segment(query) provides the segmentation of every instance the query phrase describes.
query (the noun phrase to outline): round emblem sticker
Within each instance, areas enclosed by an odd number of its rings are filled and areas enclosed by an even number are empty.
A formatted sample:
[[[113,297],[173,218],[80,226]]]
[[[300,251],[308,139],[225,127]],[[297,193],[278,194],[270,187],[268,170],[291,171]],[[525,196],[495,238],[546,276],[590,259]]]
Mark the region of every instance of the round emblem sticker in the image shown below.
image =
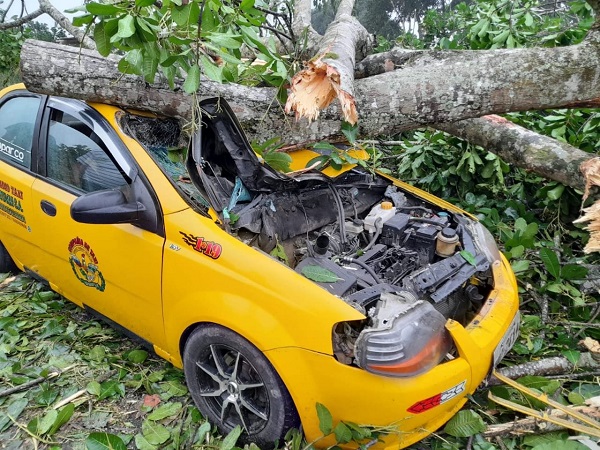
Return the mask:
[[[84,241],[81,238],[77,237],[70,241],[68,248],[70,254],[69,259],[72,269],[77,279],[85,285],[90,287],[94,287],[100,291],[104,291],[106,283],[104,278],[98,267],[98,261],[92,248]]]

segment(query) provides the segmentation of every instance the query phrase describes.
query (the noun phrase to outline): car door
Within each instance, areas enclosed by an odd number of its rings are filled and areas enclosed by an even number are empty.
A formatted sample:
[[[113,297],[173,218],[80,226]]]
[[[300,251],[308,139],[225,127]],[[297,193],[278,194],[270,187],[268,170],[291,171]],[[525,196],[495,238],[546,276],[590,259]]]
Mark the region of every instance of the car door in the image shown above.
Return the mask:
[[[161,298],[161,277],[164,234],[159,206],[150,186],[129,152],[110,125],[97,111],[78,101],[50,98],[43,115],[39,164],[40,177],[32,185],[33,214],[36,224],[43,229],[36,237],[44,255],[38,267],[39,274],[50,282],[53,288],[74,302],[96,312],[149,343],[160,345],[164,339]],[[104,224],[102,214],[92,219],[98,223],[80,223],[73,220],[70,210],[73,202],[82,196],[107,190],[134,192],[143,204],[146,219],[135,225],[130,223]]]
[[[15,261],[23,266],[34,265],[37,251],[31,239],[33,233],[39,231],[32,220],[31,211],[31,187],[35,178],[32,155],[35,155],[37,148],[39,123],[39,112],[45,99],[44,96],[29,93],[23,90],[15,90],[4,95],[0,101],[0,239]]]

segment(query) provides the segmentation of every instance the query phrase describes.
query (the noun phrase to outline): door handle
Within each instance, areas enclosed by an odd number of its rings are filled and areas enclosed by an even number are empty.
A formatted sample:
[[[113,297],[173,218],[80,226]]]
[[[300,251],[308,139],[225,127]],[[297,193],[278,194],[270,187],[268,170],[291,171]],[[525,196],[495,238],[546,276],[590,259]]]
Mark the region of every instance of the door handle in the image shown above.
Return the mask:
[[[52,217],[56,216],[57,210],[55,206],[50,202],[46,200],[42,200],[40,203],[41,208],[43,212]]]

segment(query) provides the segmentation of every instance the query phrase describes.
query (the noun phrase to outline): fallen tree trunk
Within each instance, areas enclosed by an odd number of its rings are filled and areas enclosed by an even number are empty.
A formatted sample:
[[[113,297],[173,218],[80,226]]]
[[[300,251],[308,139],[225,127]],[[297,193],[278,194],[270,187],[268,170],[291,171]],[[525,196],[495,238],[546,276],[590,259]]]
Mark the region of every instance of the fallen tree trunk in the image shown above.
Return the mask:
[[[490,115],[479,118],[450,123],[436,124],[435,128],[442,130],[461,138],[473,144],[478,145],[508,161],[513,165],[525,169],[533,170],[538,174],[546,178],[583,190],[586,184],[585,179],[579,169],[583,162],[593,159],[595,155],[583,151],[566,143],[557,140],[531,131],[497,115]]]
[[[369,136],[388,135],[430,124],[455,121],[504,112],[561,107],[600,97],[600,60],[597,43],[591,38],[579,45],[562,48],[451,52],[424,53],[399,70],[355,81],[355,94],[358,110],[361,115],[361,134]],[[146,109],[171,105],[175,97],[179,97],[177,111],[183,117],[189,117],[190,106],[183,107],[186,97],[181,91],[172,93],[164,100],[157,98],[166,94],[162,89],[167,83],[148,85],[132,76],[124,76],[117,71],[115,58],[102,65],[100,57],[92,53],[69,50],[53,44],[28,42],[22,49],[22,75],[29,89],[115,103]],[[249,102],[247,109],[256,107],[255,122],[266,121],[261,133],[252,123],[248,131],[264,139],[279,135],[287,142],[315,141],[340,136],[338,105],[332,105],[318,123],[314,123],[308,128],[290,125],[279,107],[274,107],[275,89],[255,88],[232,85],[223,86],[205,82],[201,88],[200,95],[219,95],[238,104]],[[157,89],[157,94],[126,96],[137,104],[127,104],[119,93],[122,84],[145,86],[146,91]],[[87,96],[95,90],[93,83],[97,83],[102,95]],[[103,71],[98,80],[95,69],[101,65]],[[84,78],[86,86],[81,85]]]
[[[182,89],[171,90],[166,82],[158,81],[150,85],[138,76],[119,74],[117,67],[118,60],[116,56],[105,58],[93,51],[38,41],[27,41],[22,48],[21,69],[24,82],[31,91],[119,105],[125,107],[146,110],[183,119],[190,120],[193,107],[191,97],[185,94]],[[263,142],[277,135],[281,137],[283,143],[314,142],[327,139],[334,140],[341,138],[340,124],[336,106],[328,108],[318,121],[312,123],[307,127],[303,121],[298,122],[283,113],[281,105],[277,102],[275,89],[249,87],[233,84],[226,85],[205,80],[200,84],[199,97],[219,96],[225,98],[231,105],[251,140]],[[568,154],[571,150],[559,144],[555,151],[544,150],[548,158],[529,158],[524,160],[517,150],[531,144],[532,140],[538,139],[536,133],[519,133],[520,126],[500,133],[501,128],[488,121],[483,123],[492,131],[493,139],[484,132],[479,123],[485,119],[449,125],[447,130],[463,128],[464,136],[494,150],[496,144],[504,152],[500,155],[509,163],[540,173],[577,188],[581,187],[581,177],[572,168],[582,152],[577,152],[574,157]],[[369,136],[392,135],[406,129],[418,128],[421,124],[408,120],[401,113],[381,112],[376,108],[382,102],[399,101],[389,94],[389,87],[383,90],[381,77],[395,77],[404,70],[381,74],[355,82],[357,104],[363,115],[361,122],[361,134]],[[502,139],[510,135],[514,153],[502,148]],[[452,109],[452,100],[448,98],[444,108]],[[382,90],[380,95],[371,95],[372,89]],[[405,101],[417,108],[416,99]],[[419,67],[418,71],[424,75],[426,67]],[[545,143],[554,143],[548,138],[543,138]],[[371,112],[366,116],[363,112],[369,108]],[[477,138],[475,130],[484,135]],[[600,97],[591,92],[590,98]],[[570,97],[564,101],[572,102],[574,98]],[[555,167],[553,171],[548,171],[548,166]],[[471,56],[476,52],[465,52]]]

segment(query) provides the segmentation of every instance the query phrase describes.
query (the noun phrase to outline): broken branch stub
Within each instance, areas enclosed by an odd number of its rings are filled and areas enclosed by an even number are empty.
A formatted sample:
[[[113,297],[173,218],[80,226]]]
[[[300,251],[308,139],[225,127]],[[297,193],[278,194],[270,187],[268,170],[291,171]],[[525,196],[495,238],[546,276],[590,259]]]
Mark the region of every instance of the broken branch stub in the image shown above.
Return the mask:
[[[584,253],[600,252],[600,199],[588,208],[583,209],[584,215],[573,222],[575,223],[587,223],[585,228],[590,234],[590,238],[584,249]],[[585,191],[583,198],[583,203],[588,197],[592,186],[600,186],[600,156],[586,161],[581,164],[580,169],[583,174],[586,181]]]
[[[286,112],[295,112],[296,118],[307,118],[309,122],[317,119],[321,111],[327,107],[336,97],[340,102],[344,119],[351,124],[356,124],[358,116],[354,94],[354,69],[357,52],[362,53],[363,48],[358,44],[371,41],[367,31],[355,18],[350,15],[344,13],[338,15],[335,20],[328,28],[324,37],[319,54],[308,62],[305,69],[296,74],[292,79],[290,92],[285,108]]]

